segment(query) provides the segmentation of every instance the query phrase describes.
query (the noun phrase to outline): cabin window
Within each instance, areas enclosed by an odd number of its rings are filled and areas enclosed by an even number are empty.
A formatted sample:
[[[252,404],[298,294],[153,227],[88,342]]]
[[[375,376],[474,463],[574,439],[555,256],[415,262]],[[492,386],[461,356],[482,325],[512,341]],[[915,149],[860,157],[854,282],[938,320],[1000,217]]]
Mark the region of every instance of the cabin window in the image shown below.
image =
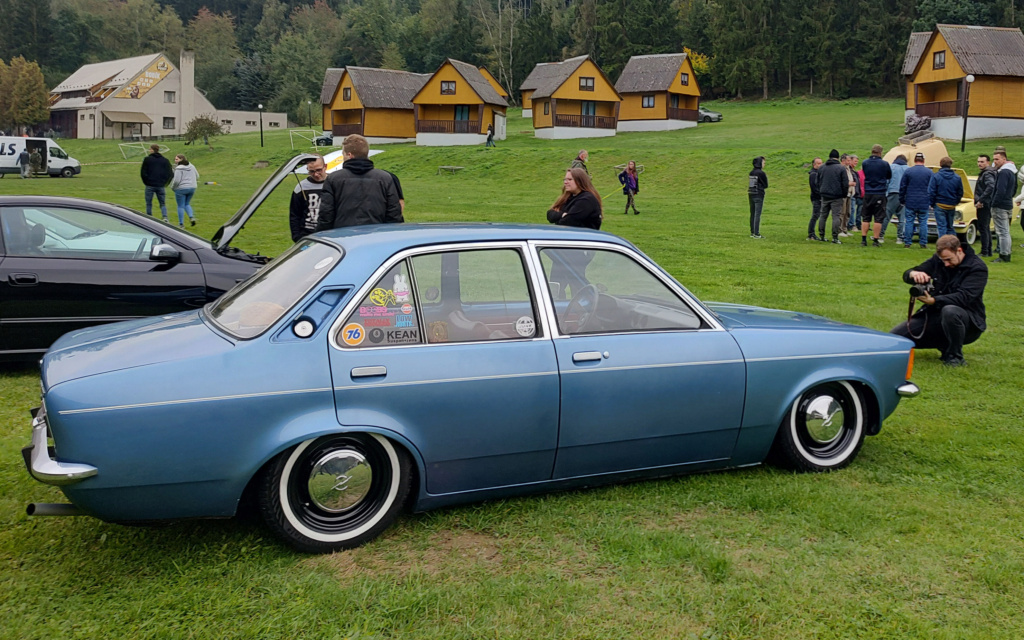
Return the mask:
[[[596,102],[592,101],[581,101],[581,115],[588,116],[596,116]]]
[[[550,103],[546,101],[543,104],[543,114],[545,115],[549,115],[550,111]]]
[[[456,81],[441,81],[441,95],[455,95],[456,91]]]
[[[175,118],[171,117],[163,117],[163,130],[171,130],[175,128]]]
[[[945,50],[942,51],[938,51],[933,54],[933,69],[945,69]]]
[[[689,74],[687,73],[681,73],[681,84],[685,86],[689,85]]]
[[[351,87],[347,87],[343,89],[343,100],[346,101],[350,101],[351,99]]]
[[[655,95],[646,95],[642,97],[642,108],[654,108],[655,104]]]
[[[595,77],[580,77],[579,82],[579,91],[594,91],[594,83]]]
[[[455,115],[454,119],[457,121],[469,121],[469,105],[456,105],[455,108]]]
[[[164,91],[164,103],[176,103],[176,93],[173,91]]]
[[[675,94],[674,93],[671,97],[670,104],[671,104],[671,108],[679,108],[679,96]]]

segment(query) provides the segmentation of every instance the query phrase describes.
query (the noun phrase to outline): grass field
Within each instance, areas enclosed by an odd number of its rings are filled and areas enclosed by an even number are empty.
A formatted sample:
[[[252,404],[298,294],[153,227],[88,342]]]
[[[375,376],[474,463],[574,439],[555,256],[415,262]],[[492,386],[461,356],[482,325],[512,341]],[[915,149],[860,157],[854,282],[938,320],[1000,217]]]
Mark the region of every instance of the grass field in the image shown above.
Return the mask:
[[[1024,354],[1024,256],[1020,264],[992,265],[986,298],[990,330],[966,351],[969,367],[946,371],[934,351],[918,353],[914,379],[924,392],[901,405],[849,469],[826,475],[800,475],[765,467],[481,504],[407,516],[374,543],[350,552],[314,558],[291,552],[253,520],[190,522],[162,528],[128,528],[85,518],[27,518],[25,503],[63,501],[60,492],[30,479],[18,452],[29,440],[28,410],[38,399],[38,377],[33,367],[0,367],[0,638],[695,638],[935,638],[1024,638],[1024,543],[1022,361]],[[903,102],[852,100],[838,103],[793,101],[710,105],[725,114],[724,122],[663,134],[626,134],[600,140],[551,142],[533,139],[529,121],[510,113],[509,138],[496,149],[390,146],[374,161],[401,177],[407,200],[406,220],[544,222],[544,212],[558,194],[564,169],[582,144],[591,152],[589,166],[606,205],[604,229],[630,239],[701,298],[800,310],[886,331],[906,317],[907,291],[900,274],[928,256],[923,250],[896,248],[891,227],[884,247],[862,249],[857,238],[841,246],[807,242],[807,162],[833,148],[866,156],[872,144],[893,145],[901,132]],[[285,132],[270,132],[261,150],[258,133],[217,138],[211,151],[172,144],[171,154],[186,151],[210,186],[201,186],[194,201],[200,235],[209,236],[291,152]],[[0,180],[0,192],[77,195],[144,208],[137,159],[127,164],[111,141],[65,141],[63,147],[86,165],[76,179]],[[275,255],[288,246],[287,191],[281,189],[234,243],[241,248]],[[746,179],[754,155],[765,155],[770,182],[759,241],[748,238]],[[613,166],[632,159],[645,166],[636,216],[626,215]],[[1012,159],[1024,159],[1024,139],[948,145],[957,166],[972,169],[975,156],[1004,143]],[[435,175],[440,164],[466,167],[455,175]],[[270,161],[270,169],[252,169],[257,159]]]

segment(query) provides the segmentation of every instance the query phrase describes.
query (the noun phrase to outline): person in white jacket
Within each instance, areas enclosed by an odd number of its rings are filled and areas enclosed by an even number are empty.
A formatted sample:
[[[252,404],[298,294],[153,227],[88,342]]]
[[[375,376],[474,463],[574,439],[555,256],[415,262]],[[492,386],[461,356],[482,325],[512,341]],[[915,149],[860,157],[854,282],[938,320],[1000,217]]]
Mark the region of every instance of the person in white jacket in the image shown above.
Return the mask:
[[[175,197],[180,227],[184,227],[184,213],[188,215],[191,225],[195,227],[196,221],[191,203],[197,187],[199,179],[199,172],[187,159],[183,154],[177,154],[175,158],[175,167],[173,177],[170,185]]]

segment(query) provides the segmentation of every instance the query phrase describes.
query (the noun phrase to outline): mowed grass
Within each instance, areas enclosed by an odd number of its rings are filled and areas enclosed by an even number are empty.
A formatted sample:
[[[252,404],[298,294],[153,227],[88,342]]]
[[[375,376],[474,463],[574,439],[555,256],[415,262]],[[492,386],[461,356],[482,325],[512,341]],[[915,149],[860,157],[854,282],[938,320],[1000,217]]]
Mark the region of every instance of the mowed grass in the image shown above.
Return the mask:
[[[377,541],[357,550],[319,558],[293,553],[250,519],[183,523],[163,528],[128,528],[85,518],[26,518],[23,508],[29,501],[63,501],[59,491],[28,478],[18,450],[29,440],[28,410],[38,399],[38,378],[33,366],[0,370],[0,637],[263,638],[1024,638],[1024,537],[1021,460],[1024,456],[1021,361],[1024,351],[1022,264],[993,265],[986,297],[990,330],[966,351],[970,366],[949,372],[939,365],[936,352],[919,352],[914,377],[923,395],[903,402],[850,468],[828,475],[801,475],[764,467],[493,502],[404,517]],[[881,249],[807,243],[807,162],[833,148],[866,156],[871,144],[893,145],[901,132],[902,101],[850,101],[712,105],[726,120],[677,133],[621,135],[609,139],[552,142],[533,139],[529,121],[510,113],[509,138],[496,149],[388,146],[375,162],[402,177],[409,221],[545,222],[544,212],[558,194],[563,171],[581,145],[591,152],[590,169],[606,204],[604,229],[632,240],[701,298],[813,312],[886,331],[906,317],[907,291],[899,276],[928,253],[896,248],[892,227]],[[285,132],[270,132],[261,150],[258,133],[217,138],[213,150],[170,145],[192,157],[206,182],[194,199],[200,234],[208,237],[291,152]],[[0,193],[30,192],[82,196],[143,208],[137,160],[125,165],[113,141],[67,141],[64,148],[87,165],[74,180],[0,180]],[[289,245],[285,189],[241,233],[236,246],[275,255]],[[769,180],[760,242],[748,238],[746,179],[754,155],[766,155]],[[645,166],[636,216],[624,214],[614,166],[633,158]],[[1004,143],[1012,158],[1024,159],[1024,140],[1012,139],[948,146],[958,166],[972,167],[975,155]],[[439,164],[466,167],[455,175],[436,175]],[[687,398],[665,397],[686,412]],[[252,169],[256,160],[269,160],[271,169]]]

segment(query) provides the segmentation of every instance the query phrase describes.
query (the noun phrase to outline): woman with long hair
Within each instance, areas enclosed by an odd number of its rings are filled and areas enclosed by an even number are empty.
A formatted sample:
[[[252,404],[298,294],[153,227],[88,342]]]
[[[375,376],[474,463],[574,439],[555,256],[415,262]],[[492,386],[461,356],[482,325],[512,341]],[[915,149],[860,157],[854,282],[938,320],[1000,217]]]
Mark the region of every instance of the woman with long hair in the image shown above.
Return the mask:
[[[628,161],[626,169],[620,173],[618,177],[620,182],[623,186],[623,193],[627,198],[624,214],[628,214],[630,207],[632,207],[635,215],[640,214],[635,205],[634,197],[639,191],[639,179],[635,161]]]
[[[563,180],[563,190],[547,213],[549,222],[560,225],[600,229],[603,216],[602,201],[589,176],[584,169],[577,168],[568,169]]]
[[[175,196],[180,228],[184,226],[184,214],[188,215],[191,225],[195,227],[196,221],[191,204],[192,199],[198,185],[199,174],[196,168],[188,162],[184,154],[178,154],[175,158],[175,168],[173,178],[170,186]]]

